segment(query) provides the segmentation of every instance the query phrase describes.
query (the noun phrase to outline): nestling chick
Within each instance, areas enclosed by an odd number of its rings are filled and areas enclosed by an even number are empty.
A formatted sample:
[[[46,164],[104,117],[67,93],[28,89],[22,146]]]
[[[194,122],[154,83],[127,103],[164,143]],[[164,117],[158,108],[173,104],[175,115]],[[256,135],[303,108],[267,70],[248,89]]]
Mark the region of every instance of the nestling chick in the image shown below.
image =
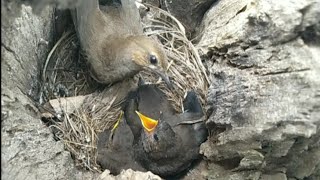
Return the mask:
[[[170,82],[164,70],[167,68],[167,61],[163,50],[155,39],[148,37],[144,35],[140,21],[140,16],[134,0],[121,0],[121,4],[113,3],[112,0],[105,2],[106,6],[99,5],[99,0],[80,0],[78,7],[72,13],[78,36],[80,40],[81,47],[84,51],[91,69],[90,70],[92,76],[97,82],[105,84],[113,83],[122,80],[127,77],[131,77],[140,71],[145,69],[157,73],[170,86]]]
[[[120,173],[124,169],[130,169],[130,168],[134,170],[145,171],[139,164],[135,161],[133,151],[133,135],[130,128],[122,117],[122,114],[117,122],[111,130],[106,130],[98,134],[97,153],[97,163],[104,169],[109,169],[111,173],[116,175]]]
[[[132,98],[128,101],[125,112],[126,121],[132,130],[134,137],[135,135],[134,146],[135,156],[137,161],[147,170],[163,177],[176,175],[190,167],[191,163],[200,157],[199,151],[201,143],[205,141],[208,135],[204,120],[204,114],[200,103],[194,91],[189,91],[184,101],[185,112],[178,114],[171,111],[173,110],[164,93],[154,86],[150,85],[143,85],[137,88],[136,98]],[[136,122],[141,122],[142,126],[138,126]]]

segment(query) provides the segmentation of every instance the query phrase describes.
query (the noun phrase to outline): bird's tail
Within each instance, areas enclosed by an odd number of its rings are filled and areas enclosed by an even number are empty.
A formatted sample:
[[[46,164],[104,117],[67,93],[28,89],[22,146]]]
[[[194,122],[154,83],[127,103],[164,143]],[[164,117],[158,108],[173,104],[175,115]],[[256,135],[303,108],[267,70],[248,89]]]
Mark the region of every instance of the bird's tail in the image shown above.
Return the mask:
[[[99,0],[80,0],[78,6],[76,7],[77,13],[77,18],[79,19],[84,18],[91,13],[95,11],[99,8]]]
[[[77,31],[80,30],[77,28],[82,26],[79,24],[82,24],[88,22],[89,15],[98,10],[99,6],[99,0],[79,0],[78,3],[78,4],[75,9],[71,10],[71,13],[74,24]]]
[[[86,33],[88,25],[90,14],[92,14],[99,9],[99,0],[79,0],[77,5],[75,9],[70,10],[73,21],[77,35],[82,37],[86,37],[87,36],[82,36]],[[85,40],[84,40],[82,41],[87,41]]]
[[[135,4],[135,0],[121,0],[121,4],[123,8],[128,9],[137,8]]]
[[[124,18],[131,21],[126,23],[133,25],[132,26],[131,28],[135,29],[135,32],[139,32],[140,29],[142,29],[140,21],[140,16],[139,11],[135,3],[135,0],[121,0],[121,4],[123,12],[127,18]]]

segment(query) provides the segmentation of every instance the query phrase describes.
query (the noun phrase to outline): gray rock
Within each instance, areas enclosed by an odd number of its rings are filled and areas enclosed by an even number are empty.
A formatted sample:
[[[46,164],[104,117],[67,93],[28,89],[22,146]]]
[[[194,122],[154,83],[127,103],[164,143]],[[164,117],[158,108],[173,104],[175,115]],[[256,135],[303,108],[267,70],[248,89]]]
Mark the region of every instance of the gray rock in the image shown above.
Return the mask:
[[[73,8],[77,6],[78,4],[78,0],[40,0],[42,1],[36,0],[13,0],[15,1],[9,0],[0,0],[3,2],[10,5],[11,6],[16,7],[13,9],[15,12],[20,12],[21,6],[22,5],[24,5],[32,7],[33,14],[34,13],[38,15],[41,14],[43,10],[47,9],[49,6],[52,7],[54,6],[60,9],[64,9]],[[19,13],[18,14],[15,15],[19,15]]]
[[[217,3],[206,13],[202,22],[202,35],[197,46],[208,60],[207,64],[212,80],[208,94],[208,104],[207,109],[209,117],[207,124],[213,134],[217,134],[201,146],[201,151],[206,157],[215,163],[228,162],[231,167],[227,174],[237,174],[242,177],[244,172],[255,171],[265,171],[274,174],[280,172],[286,176],[301,179],[308,177],[314,177],[320,164],[319,152],[320,126],[320,45],[305,34],[313,34],[312,38],[317,38],[319,33],[319,24],[320,2],[313,0],[295,2],[291,1],[261,0],[222,0]],[[228,166],[224,163],[223,167]]]
[[[24,5],[21,6],[12,2],[5,2],[2,6],[1,15],[7,18],[2,18],[1,34],[3,35],[1,41],[1,107],[1,144],[2,152],[1,166],[1,178],[7,179],[90,179],[96,176],[92,173],[79,171],[75,167],[69,152],[65,151],[62,142],[56,142],[48,127],[43,124],[40,119],[39,113],[30,97],[34,97],[38,94],[39,86],[38,79],[52,39],[52,17],[53,11],[50,7],[46,8],[38,15],[33,14],[31,8]],[[21,13],[14,16],[9,16],[13,12],[19,12]]]
[[[281,173],[278,173],[274,174],[265,174],[261,176],[261,180],[287,180],[287,178],[285,174]]]
[[[261,176],[261,172],[252,170],[236,172],[231,171],[230,168],[232,168],[232,162],[230,161],[224,161],[226,162],[212,163],[209,165],[208,178],[210,180],[248,180],[246,179],[253,180],[259,180],[260,176]]]
[[[160,7],[165,10],[169,12],[179,20],[183,24],[186,29],[186,30],[188,37],[191,37],[197,31],[202,19],[205,12],[209,9],[211,5],[217,1],[218,0],[143,0],[147,3]]]
[[[98,180],[161,180],[161,178],[159,176],[155,175],[149,171],[148,172],[144,172],[134,171],[131,169],[126,169],[128,170],[123,170],[119,175],[115,176],[111,175],[109,170],[105,170],[97,179]]]
[[[201,170],[188,172],[198,174],[209,179],[302,179],[307,178],[313,180],[320,179],[320,60],[320,35],[320,2],[316,0],[295,1],[257,0],[220,0],[205,14],[201,25],[197,47],[207,59],[206,64],[211,75],[212,83],[209,90],[207,111],[209,117],[207,124],[213,136],[201,146],[201,152],[209,162],[207,173]],[[2,18],[1,62],[2,78],[1,96],[2,170],[2,179],[94,179],[98,175],[88,172],[83,172],[75,168],[69,152],[65,151],[62,143],[54,141],[53,136],[49,129],[42,124],[38,111],[29,96],[36,98],[40,85],[38,81],[43,63],[52,42],[53,11],[45,5],[59,2],[45,1],[38,4],[34,1],[12,1],[2,0],[1,14],[8,18]],[[122,179],[139,179],[143,178],[161,179],[150,173],[135,172],[128,170],[115,177],[106,172],[99,178]],[[184,15],[174,8],[180,1],[172,1],[171,12],[181,15],[180,20],[192,13],[186,13],[191,9],[196,10],[194,4],[185,6]],[[192,28],[200,15],[183,20]],[[76,1],[62,1],[61,8],[76,6]],[[209,1],[187,1],[183,3],[204,3]],[[24,5],[23,3],[31,4],[34,9]],[[192,174],[184,179],[193,179]]]

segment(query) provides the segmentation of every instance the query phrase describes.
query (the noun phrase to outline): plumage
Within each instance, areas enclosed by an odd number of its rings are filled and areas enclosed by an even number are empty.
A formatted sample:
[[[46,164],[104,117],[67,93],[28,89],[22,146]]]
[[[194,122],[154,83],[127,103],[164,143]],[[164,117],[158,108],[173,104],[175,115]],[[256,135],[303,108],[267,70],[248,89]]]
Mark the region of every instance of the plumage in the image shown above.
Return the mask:
[[[180,114],[175,113],[169,102],[166,98],[165,94],[153,85],[142,85],[135,91],[135,98],[131,98],[128,102],[125,113],[126,120],[131,128],[136,129],[134,134],[135,138],[134,148],[136,159],[144,168],[164,177],[178,174],[188,168],[192,162],[200,157],[199,152],[199,148],[202,142],[204,142],[207,137],[207,131],[203,120],[204,116],[201,105],[193,91],[189,91],[184,103],[186,111]],[[140,125],[134,126],[138,121],[143,122],[143,119],[139,119],[134,110],[138,110],[141,114],[158,121],[158,123],[153,131],[150,131]]]
[[[119,120],[116,124],[115,127],[111,130],[108,129],[102,132],[98,136],[97,150],[98,152],[97,159],[97,163],[104,169],[109,169],[111,173],[116,175],[120,173],[122,169],[128,169],[130,168],[134,170],[145,171],[137,162],[134,157],[133,144],[133,135],[129,127],[124,119],[121,116]]]
[[[73,19],[80,42],[81,47],[85,54],[89,65],[91,74],[94,79],[100,83],[105,84],[113,83],[134,75],[140,71],[145,69],[156,73],[162,77],[168,84],[170,84],[169,80],[165,73],[164,69],[167,68],[167,61],[163,50],[156,40],[143,34],[139,12],[133,0],[123,0],[119,3],[114,3],[111,1],[105,1],[103,5],[99,5],[99,0],[80,0],[79,4],[76,9],[72,11]]]
[[[125,104],[124,111],[125,111],[124,115],[126,120],[132,131],[136,141],[140,136],[141,132],[142,128],[143,128],[138,116],[135,112],[137,110],[143,114],[144,114],[155,119],[159,119],[161,111],[166,112],[163,117],[174,115],[175,111],[166,98],[166,97],[161,90],[157,88],[153,85],[144,85],[143,81],[136,90],[130,92],[127,98],[127,102]],[[141,97],[144,97],[142,102]],[[148,98],[148,101],[143,100]]]

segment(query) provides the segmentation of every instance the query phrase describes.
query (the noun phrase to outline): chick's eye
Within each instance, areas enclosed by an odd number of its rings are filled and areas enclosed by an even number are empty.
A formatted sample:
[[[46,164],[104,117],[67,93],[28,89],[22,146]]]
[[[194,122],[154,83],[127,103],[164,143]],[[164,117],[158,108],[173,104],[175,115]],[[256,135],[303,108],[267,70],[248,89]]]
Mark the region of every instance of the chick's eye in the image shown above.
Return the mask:
[[[153,136],[156,141],[158,141],[159,140],[157,134],[154,134]]]
[[[151,64],[157,64],[158,62],[157,58],[155,57],[157,56],[152,55],[151,54],[149,59]]]

